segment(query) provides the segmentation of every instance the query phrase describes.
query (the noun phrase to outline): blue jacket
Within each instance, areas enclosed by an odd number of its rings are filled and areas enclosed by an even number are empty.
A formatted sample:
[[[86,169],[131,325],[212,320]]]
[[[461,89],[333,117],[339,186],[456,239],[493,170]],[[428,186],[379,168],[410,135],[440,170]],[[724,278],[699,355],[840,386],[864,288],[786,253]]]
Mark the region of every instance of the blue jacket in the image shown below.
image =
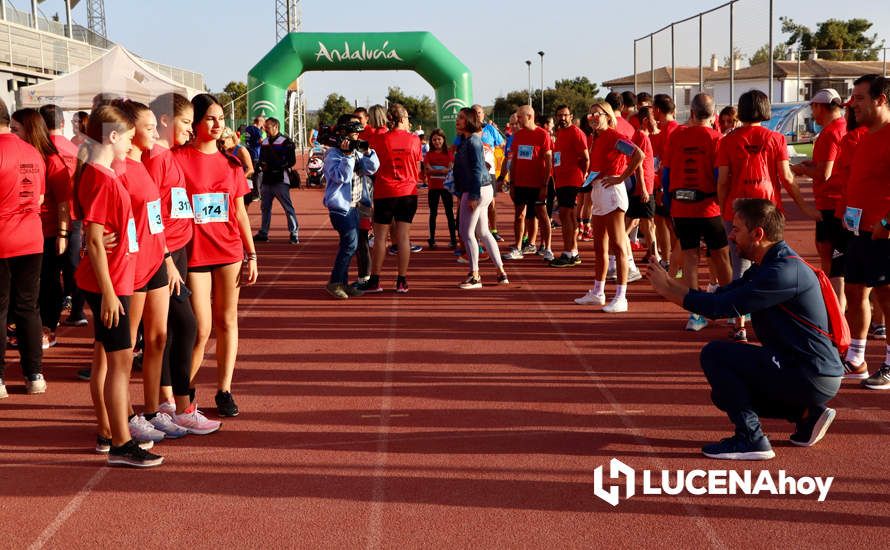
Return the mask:
[[[805,319],[827,332],[829,328],[827,311],[817,276],[812,269],[799,259],[788,257],[799,255],[784,242],[780,241],[767,251],[759,265],[755,264],[739,279],[711,294],[694,290],[690,291],[684,300],[683,308],[712,319],[736,317],[750,313],[755,332],[762,345],[774,352],[783,367],[800,369],[807,376],[842,376],[843,369],[838,352],[828,337],[794,318],[779,306],[785,306],[796,315]]]
[[[459,195],[468,193],[469,198],[478,200],[482,197],[480,190],[483,185],[490,185],[490,175],[484,160],[482,141],[478,135],[474,134],[467,139],[463,139],[455,152],[454,163],[452,171],[454,181],[455,193]]]
[[[356,151],[346,154],[338,148],[330,148],[325,156],[323,172],[326,179],[326,185],[323,201],[324,206],[333,212],[346,213],[358,203],[363,196],[369,201],[368,190],[362,177],[373,175],[378,170],[380,163],[376,153],[372,148],[365,155]]]

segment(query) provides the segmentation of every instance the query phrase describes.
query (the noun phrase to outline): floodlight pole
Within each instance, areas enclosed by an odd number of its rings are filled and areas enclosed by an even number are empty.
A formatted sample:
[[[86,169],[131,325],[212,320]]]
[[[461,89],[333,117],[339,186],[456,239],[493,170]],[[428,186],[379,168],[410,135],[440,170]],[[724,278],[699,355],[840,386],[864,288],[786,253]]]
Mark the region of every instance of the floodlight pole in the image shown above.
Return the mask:
[[[544,111],[544,59],[545,51],[537,51],[538,55],[540,56],[541,62],[541,114],[543,117]]]
[[[526,60],[525,62],[527,66],[528,70],[528,105],[531,106],[532,102],[532,96],[531,73],[531,66],[532,62],[530,60]]]

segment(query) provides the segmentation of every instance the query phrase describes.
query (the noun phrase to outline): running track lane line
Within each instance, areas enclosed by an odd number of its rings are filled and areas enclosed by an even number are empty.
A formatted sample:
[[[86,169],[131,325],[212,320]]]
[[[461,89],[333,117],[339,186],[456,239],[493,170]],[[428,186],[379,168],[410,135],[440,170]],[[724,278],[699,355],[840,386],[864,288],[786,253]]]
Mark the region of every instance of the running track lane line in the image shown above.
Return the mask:
[[[28,548],[28,550],[41,550],[58,530],[80,507],[95,486],[105,477],[110,467],[105,464],[89,479],[81,489]],[[262,289],[245,310],[239,309],[239,318],[251,312],[257,304],[282,276],[302,254],[304,247],[300,247],[291,257],[287,264],[274,276],[269,285]],[[330,222],[326,219],[324,223],[313,232],[309,239],[310,243]],[[214,339],[213,345],[208,347],[204,354],[215,351],[216,340]]]
[[[537,306],[560,336],[578,363],[585,371],[594,383],[601,394],[609,403],[616,415],[632,434],[634,438],[647,452],[655,461],[656,466],[660,469],[666,469],[659,459],[657,454],[646,438],[641,434],[640,430],[630,418],[629,413],[602,382],[600,378],[590,366],[572,339],[568,336],[563,328],[544,305],[533,286],[523,276],[519,277],[528,289]],[[708,541],[712,548],[727,548],[711,525],[704,517],[699,507],[691,503],[689,498],[680,498],[684,509]],[[594,498],[593,492],[591,487],[591,498]],[[588,307],[580,311],[589,311]],[[602,315],[611,315],[606,313]]]
[[[392,396],[393,362],[396,345],[397,326],[399,315],[398,305],[399,299],[397,294],[391,299],[391,312],[388,337],[385,353],[383,393],[381,402],[380,413],[381,420],[378,429],[377,457],[374,472],[374,481],[370,514],[368,522],[368,549],[378,550],[381,546],[383,510],[382,505],[385,493],[385,472],[388,459],[389,430],[390,426],[390,412],[392,408]]]

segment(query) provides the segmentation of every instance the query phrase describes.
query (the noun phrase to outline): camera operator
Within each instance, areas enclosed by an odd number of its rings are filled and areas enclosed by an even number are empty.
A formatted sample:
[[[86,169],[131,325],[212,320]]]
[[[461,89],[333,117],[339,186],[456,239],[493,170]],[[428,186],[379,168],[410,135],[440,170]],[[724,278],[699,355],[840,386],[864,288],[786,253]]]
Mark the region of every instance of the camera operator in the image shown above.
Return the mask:
[[[259,169],[262,173],[261,182],[261,228],[254,237],[254,241],[265,242],[269,240],[268,234],[271,222],[271,210],[273,197],[278,200],[285,212],[290,239],[290,244],[299,244],[298,233],[299,225],[290,195],[291,178],[296,176],[289,172],[296,162],[295,145],[291,139],[280,132],[280,122],[274,118],[269,118],[265,122],[267,136],[261,143],[259,158]]]
[[[325,157],[323,169],[326,181],[323,203],[329,210],[331,224],[339,235],[339,247],[326,291],[337,299],[361,296],[363,292],[358,288],[348,285],[348,269],[358,245],[359,207],[370,208],[371,202],[366,176],[375,174],[380,164],[376,152],[369,148],[368,142],[357,139],[364,126],[356,115],[341,115],[334,130],[323,129],[320,141],[328,145],[334,141],[338,144],[330,148]]]

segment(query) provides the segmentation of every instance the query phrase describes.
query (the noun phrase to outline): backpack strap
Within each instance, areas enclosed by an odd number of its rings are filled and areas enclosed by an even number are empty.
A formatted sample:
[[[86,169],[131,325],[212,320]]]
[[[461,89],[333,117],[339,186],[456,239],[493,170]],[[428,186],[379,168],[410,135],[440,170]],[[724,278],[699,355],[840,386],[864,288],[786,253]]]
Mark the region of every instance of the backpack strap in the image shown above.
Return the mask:
[[[796,314],[783,304],[779,304],[779,307],[795,319],[820,333],[821,334],[829,338],[829,340],[833,340],[833,334],[824,330],[813,323]],[[816,268],[800,256],[786,256],[789,258],[794,258],[804,263],[818,275],[821,270]],[[829,317],[829,323],[830,321],[830,315]]]

